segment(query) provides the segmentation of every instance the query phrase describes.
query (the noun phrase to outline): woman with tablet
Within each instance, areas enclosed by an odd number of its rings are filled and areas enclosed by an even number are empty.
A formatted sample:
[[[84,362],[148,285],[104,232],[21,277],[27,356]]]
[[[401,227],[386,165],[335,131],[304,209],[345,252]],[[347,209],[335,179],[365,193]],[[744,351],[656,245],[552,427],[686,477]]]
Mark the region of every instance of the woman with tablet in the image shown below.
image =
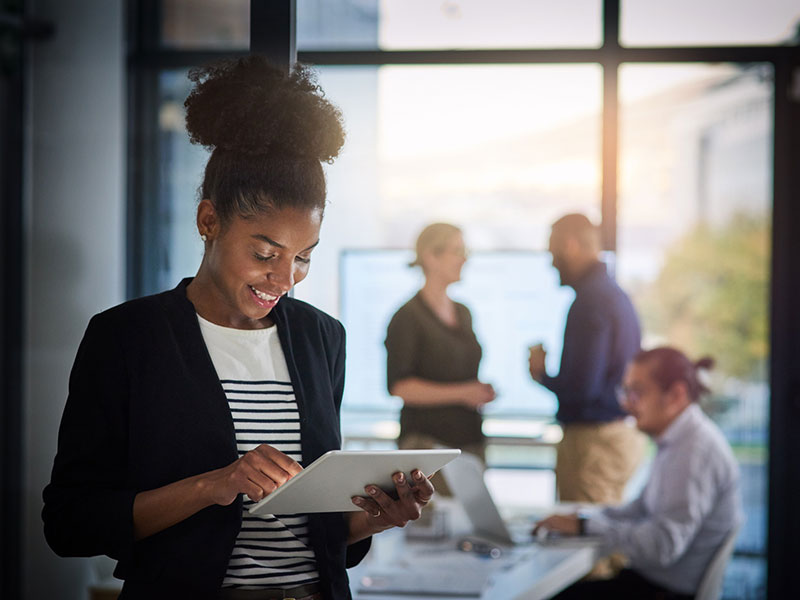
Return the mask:
[[[192,70],[189,77],[196,85],[186,101],[186,124],[192,141],[211,149],[197,210],[197,228],[206,249],[196,277],[183,280],[174,290],[128,302],[92,317],[74,362],[51,481],[44,491],[43,517],[47,542],[61,556],[107,555],[119,561],[114,575],[125,580],[121,598],[349,598],[346,568],[362,560],[373,534],[418,517],[434,490],[422,473],[394,474],[397,500],[371,484],[355,502],[362,512],[254,516],[246,510],[324,453],[340,447],[339,413],[343,390],[345,335],[339,321],[286,294],[307,275],[312,252],[318,243],[325,202],[325,180],[321,162],[335,159],[344,140],[340,112],[325,99],[308,70],[298,66],[288,75],[258,56],[251,56]]]
[[[478,381],[478,369],[482,351],[472,328],[472,317],[467,307],[450,299],[446,289],[461,278],[461,270],[466,261],[466,250],[461,230],[448,223],[434,223],[424,228],[416,241],[416,257],[410,266],[420,266],[426,279],[421,290],[395,313],[388,326],[385,344],[387,351],[387,382],[389,393],[403,399],[400,421],[401,428],[398,444],[400,448],[428,448],[438,445],[461,449],[484,458],[484,440],[480,407],[496,398],[492,385]]]

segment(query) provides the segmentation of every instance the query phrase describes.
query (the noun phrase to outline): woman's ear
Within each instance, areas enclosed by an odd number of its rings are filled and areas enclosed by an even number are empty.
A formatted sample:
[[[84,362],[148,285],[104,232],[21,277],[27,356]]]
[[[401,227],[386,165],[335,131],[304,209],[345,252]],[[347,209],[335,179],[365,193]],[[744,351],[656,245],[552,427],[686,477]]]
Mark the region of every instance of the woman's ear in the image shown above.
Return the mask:
[[[198,231],[201,236],[205,235],[207,240],[212,240],[219,235],[220,229],[219,217],[212,202],[208,199],[204,199],[198,204],[197,213],[197,223]]]
[[[421,253],[419,257],[421,266],[425,272],[429,269],[436,259],[437,255],[430,247]]]

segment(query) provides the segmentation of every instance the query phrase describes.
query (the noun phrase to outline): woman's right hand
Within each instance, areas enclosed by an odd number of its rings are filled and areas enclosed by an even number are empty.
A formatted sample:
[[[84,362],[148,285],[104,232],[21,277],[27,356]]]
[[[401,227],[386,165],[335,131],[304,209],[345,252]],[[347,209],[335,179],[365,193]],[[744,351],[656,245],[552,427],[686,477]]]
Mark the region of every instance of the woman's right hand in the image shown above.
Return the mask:
[[[244,455],[226,467],[206,473],[203,477],[203,483],[211,503],[225,506],[231,504],[239,493],[245,493],[252,501],[259,501],[302,470],[298,463],[282,452],[266,444],[262,444]]]
[[[464,391],[463,398],[464,404],[470,407],[477,408],[495,399],[496,393],[492,385],[475,380],[464,384]]]

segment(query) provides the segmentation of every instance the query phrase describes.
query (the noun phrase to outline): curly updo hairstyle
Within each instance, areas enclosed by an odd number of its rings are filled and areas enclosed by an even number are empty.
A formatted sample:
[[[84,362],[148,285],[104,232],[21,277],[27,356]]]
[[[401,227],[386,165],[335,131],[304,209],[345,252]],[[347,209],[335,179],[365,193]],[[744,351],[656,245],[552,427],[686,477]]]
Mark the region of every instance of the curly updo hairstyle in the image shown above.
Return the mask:
[[[710,391],[702,382],[699,375],[699,371],[712,369],[715,362],[712,357],[704,357],[696,361],[692,361],[681,351],[669,346],[664,346],[648,350],[643,350],[633,357],[633,362],[639,364],[649,364],[651,376],[663,391],[667,390],[675,383],[681,381],[685,383],[690,400],[697,403],[701,396]]]
[[[325,208],[326,184],[321,162],[333,162],[344,142],[341,112],[325,98],[312,73],[307,67],[297,64],[289,74],[274,66],[264,56],[252,55],[243,58],[224,60],[190,70],[189,78],[195,85],[186,100],[186,125],[191,141],[212,151],[206,167],[201,189],[202,197],[213,203],[224,226],[235,216],[247,218],[265,211],[290,207],[309,210]]]

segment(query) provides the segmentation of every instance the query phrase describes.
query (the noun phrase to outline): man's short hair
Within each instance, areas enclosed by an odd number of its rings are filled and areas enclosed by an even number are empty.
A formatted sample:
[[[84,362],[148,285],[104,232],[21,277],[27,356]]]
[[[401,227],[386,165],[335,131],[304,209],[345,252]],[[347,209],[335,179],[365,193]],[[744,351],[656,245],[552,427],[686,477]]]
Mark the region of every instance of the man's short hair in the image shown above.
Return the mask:
[[[600,247],[600,241],[599,228],[592,223],[584,214],[575,213],[564,215],[552,224],[552,232],[558,235],[565,235],[578,241],[584,248],[599,251]]]

